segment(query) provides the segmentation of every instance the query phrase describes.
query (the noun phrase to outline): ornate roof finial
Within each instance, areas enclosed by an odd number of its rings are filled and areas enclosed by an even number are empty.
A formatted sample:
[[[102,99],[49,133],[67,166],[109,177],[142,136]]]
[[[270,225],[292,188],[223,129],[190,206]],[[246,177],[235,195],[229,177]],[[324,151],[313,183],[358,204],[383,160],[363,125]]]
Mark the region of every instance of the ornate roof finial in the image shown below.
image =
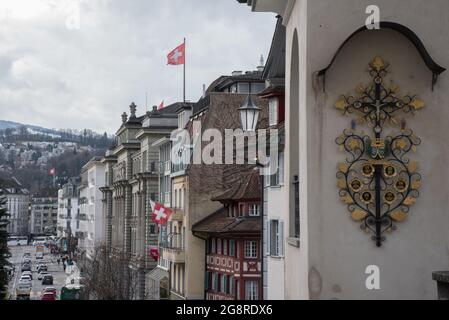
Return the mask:
[[[136,109],[137,107],[133,101],[130,106],[130,118],[136,118]]]
[[[126,112],[125,111],[122,115],[122,122],[125,123],[127,122],[128,118],[128,116]]]

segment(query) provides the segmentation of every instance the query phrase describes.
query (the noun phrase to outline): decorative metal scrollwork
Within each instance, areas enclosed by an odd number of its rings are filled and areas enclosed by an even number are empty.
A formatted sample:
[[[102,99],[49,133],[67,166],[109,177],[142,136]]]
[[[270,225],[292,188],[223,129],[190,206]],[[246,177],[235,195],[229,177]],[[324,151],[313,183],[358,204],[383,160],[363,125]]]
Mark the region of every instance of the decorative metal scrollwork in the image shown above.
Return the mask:
[[[409,160],[410,152],[416,152],[421,140],[407,127],[405,119],[398,120],[397,115],[401,112],[414,114],[426,105],[416,96],[396,97],[399,91],[398,87],[392,84],[388,88],[384,83],[384,78],[387,74],[389,65],[385,63],[380,57],[376,57],[370,64],[369,72],[374,81],[368,88],[361,85],[356,88],[357,96],[342,96],[335,104],[335,108],[342,111],[344,115],[356,114],[358,118],[351,121],[351,129],[347,129],[335,141],[347,155],[345,163],[339,163],[337,175],[340,199],[347,205],[353,219],[361,223],[361,227],[365,232],[373,234],[372,238],[379,248],[385,239],[385,233],[396,230],[395,222],[401,222],[405,220],[411,206],[416,202],[421,184],[421,175],[417,172],[418,166],[417,162]],[[357,135],[356,126],[365,124],[373,130],[373,135]],[[388,124],[394,127],[399,126],[401,131],[394,133],[384,133],[385,129]]]

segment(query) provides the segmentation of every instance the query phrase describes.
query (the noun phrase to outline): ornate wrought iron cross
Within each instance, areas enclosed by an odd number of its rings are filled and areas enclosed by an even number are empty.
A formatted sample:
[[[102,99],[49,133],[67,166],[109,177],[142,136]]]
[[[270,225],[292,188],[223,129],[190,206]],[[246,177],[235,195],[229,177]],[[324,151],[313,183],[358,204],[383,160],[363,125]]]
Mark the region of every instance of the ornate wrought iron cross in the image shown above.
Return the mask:
[[[342,201],[347,205],[353,219],[360,222],[362,230],[373,234],[372,238],[379,248],[385,239],[384,233],[397,229],[393,222],[400,222],[406,219],[410,206],[414,204],[419,195],[419,189],[421,185],[421,176],[417,171],[417,163],[409,161],[408,154],[415,151],[421,140],[414,135],[413,131],[407,128],[405,118],[400,121],[395,117],[400,111],[414,114],[426,105],[416,96],[406,96],[400,99],[396,96],[399,91],[397,86],[391,85],[387,88],[383,79],[387,75],[389,66],[380,57],[376,57],[369,65],[369,72],[374,81],[368,88],[360,84],[356,89],[358,96],[342,96],[335,104],[335,108],[342,111],[344,115],[358,114],[358,119],[353,119],[351,123],[351,129],[346,129],[336,141],[342,151],[346,151],[348,155],[345,162],[339,164],[339,170],[337,174],[339,193]],[[373,134],[363,136],[356,134],[357,122],[360,126],[365,124],[372,128]],[[382,138],[385,128],[388,124],[401,127],[400,131]]]

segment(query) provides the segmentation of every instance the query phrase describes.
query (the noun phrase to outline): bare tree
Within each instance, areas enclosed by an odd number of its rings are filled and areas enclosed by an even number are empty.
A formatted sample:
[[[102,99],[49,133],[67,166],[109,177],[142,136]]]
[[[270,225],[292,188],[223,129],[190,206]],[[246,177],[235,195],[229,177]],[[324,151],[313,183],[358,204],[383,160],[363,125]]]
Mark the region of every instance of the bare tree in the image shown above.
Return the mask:
[[[84,266],[84,270],[86,281],[86,290],[89,297],[95,300],[133,300],[138,298],[138,278],[136,273],[129,269],[129,261],[121,255],[111,251],[105,246],[96,246],[92,260],[87,260]]]

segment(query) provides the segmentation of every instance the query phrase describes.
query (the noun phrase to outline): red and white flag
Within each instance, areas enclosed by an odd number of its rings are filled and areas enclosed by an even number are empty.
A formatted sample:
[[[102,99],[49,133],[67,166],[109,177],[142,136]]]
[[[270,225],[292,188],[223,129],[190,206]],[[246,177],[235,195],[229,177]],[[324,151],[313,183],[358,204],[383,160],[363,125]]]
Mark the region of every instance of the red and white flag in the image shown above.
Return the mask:
[[[165,207],[161,204],[157,202],[150,200],[151,207],[153,212],[152,215],[152,221],[160,225],[162,225],[166,224],[169,218],[173,213],[174,212],[170,209]]]
[[[53,176],[55,176],[56,172],[56,170],[57,169],[54,168],[50,169],[49,174]]]
[[[183,43],[176,48],[167,55],[168,62],[166,63],[169,65],[180,65],[185,64],[185,43]]]
[[[150,255],[156,262],[157,260],[158,262],[160,255],[159,251],[157,247],[151,247],[150,250]]]
[[[158,109],[158,110],[162,110],[165,106],[164,105],[164,99],[159,106]]]

